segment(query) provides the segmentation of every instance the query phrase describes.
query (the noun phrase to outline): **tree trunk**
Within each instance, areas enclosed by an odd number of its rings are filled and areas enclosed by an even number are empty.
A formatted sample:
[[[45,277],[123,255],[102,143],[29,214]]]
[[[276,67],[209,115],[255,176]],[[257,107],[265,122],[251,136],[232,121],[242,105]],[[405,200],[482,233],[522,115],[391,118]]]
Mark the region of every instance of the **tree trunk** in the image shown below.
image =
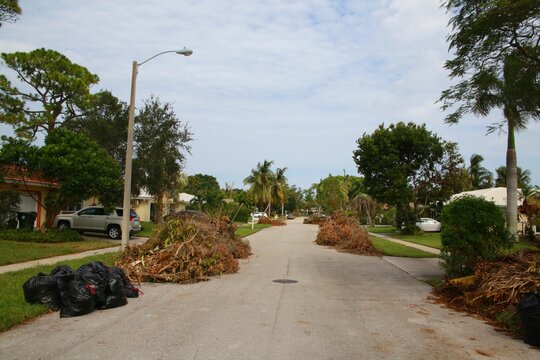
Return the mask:
[[[155,202],[156,206],[155,208],[154,223],[157,224],[161,224],[163,221],[163,194],[162,192],[158,192],[155,196]]]
[[[506,159],[506,179],[507,195],[506,214],[507,228],[509,232],[510,239],[513,241],[517,241],[517,196],[517,158],[515,146],[514,128],[512,120],[508,118],[508,143]]]

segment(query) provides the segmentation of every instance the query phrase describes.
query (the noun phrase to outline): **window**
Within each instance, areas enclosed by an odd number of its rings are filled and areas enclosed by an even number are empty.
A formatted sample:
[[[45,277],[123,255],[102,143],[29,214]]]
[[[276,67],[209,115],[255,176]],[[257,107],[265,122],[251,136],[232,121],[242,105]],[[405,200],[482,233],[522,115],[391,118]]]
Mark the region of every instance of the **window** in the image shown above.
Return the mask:
[[[69,211],[73,212],[78,211],[82,209],[82,203],[80,203],[73,205],[69,205],[64,208],[63,211]]]

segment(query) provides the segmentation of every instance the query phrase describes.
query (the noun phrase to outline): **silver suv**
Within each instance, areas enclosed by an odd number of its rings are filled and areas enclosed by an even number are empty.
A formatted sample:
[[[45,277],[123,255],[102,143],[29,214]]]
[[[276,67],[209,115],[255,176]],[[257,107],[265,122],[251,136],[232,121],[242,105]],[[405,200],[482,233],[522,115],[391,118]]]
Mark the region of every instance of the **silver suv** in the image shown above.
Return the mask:
[[[72,213],[61,212],[55,219],[53,226],[59,229],[71,229],[80,232],[95,232],[106,233],[112,239],[117,239],[121,238],[121,227],[123,212],[123,208],[116,208],[111,213],[107,213],[103,207],[99,207],[91,206]],[[130,235],[141,231],[141,226],[140,219],[136,212],[130,209]]]

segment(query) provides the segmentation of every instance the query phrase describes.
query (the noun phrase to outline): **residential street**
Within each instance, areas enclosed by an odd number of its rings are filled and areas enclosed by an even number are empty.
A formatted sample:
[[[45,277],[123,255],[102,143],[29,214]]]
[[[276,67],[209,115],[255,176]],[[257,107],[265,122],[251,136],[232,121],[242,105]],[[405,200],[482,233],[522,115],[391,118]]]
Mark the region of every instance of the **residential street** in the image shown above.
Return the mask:
[[[58,313],[51,313],[27,324],[0,334],[0,359],[289,359],[539,359],[540,351],[498,332],[480,320],[451,311],[429,300],[430,287],[381,258],[350,255],[313,244],[318,227],[314,225],[303,225],[298,218],[285,226],[266,229],[250,237],[253,254],[248,260],[242,260],[240,273],[215,278],[210,281],[191,285],[157,284],[141,284],[144,295],[137,299],[129,299],[129,304],[119,308],[94,312],[83,317],[60,319]],[[298,281],[284,284],[272,281],[281,279]]]

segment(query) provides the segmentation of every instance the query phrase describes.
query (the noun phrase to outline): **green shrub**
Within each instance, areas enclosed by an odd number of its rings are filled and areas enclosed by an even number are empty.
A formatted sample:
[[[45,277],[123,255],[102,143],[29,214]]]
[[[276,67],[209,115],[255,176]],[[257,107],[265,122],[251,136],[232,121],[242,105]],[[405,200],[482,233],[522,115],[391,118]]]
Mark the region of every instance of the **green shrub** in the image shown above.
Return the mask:
[[[441,258],[448,277],[457,277],[473,274],[476,262],[483,259],[492,260],[504,250],[510,248],[512,244],[505,228],[505,219],[500,209],[493,203],[477,197],[467,196],[451,202],[443,208],[441,216],[442,223],[441,236]]]
[[[234,204],[233,206],[229,205],[227,209],[227,215],[232,221],[244,223],[248,222],[251,218],[251,208],[247,206]]]
[[[0,240],[7,240],[25,242],[52,243],[75,242],[83,240],[82,236],[77,232],[70,230],[65,230],[49,229],[44,233],[35,230],[17,229],[0,230]]]

